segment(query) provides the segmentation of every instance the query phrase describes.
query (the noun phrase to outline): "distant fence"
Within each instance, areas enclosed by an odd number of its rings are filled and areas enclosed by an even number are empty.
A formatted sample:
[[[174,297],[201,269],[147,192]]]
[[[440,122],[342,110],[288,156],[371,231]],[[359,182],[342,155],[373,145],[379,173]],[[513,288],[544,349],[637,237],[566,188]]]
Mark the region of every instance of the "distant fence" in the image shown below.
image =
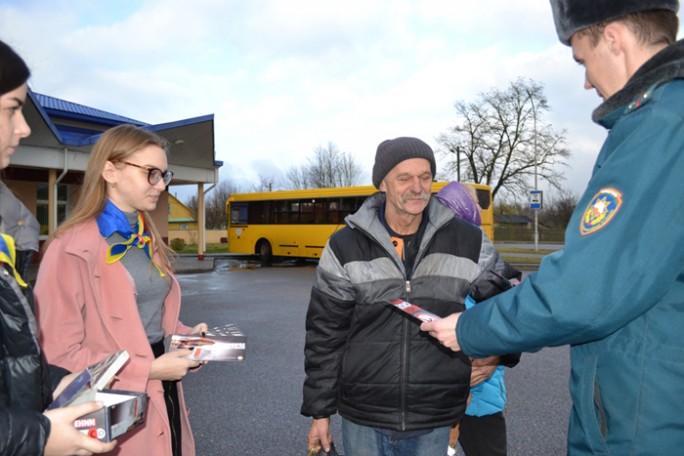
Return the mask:
[[[534,242],[534,229],[503,226],[495,226],[494,231],[495,240],[498,242],[510,241],[517,242]],[[539,242],[563,242],[565,230],[563,229],[548,229],[539,229]]]

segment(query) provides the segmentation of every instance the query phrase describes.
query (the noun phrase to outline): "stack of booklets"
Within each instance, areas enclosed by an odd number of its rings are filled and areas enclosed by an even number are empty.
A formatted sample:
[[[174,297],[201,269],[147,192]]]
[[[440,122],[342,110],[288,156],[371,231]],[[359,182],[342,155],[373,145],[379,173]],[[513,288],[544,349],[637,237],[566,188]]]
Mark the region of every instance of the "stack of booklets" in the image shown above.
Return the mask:
[[[219,361],[244,360],[246,353],[246,336],[242,330],[233,324],[226,325],[212,328],[203,335],[182,335],[174,334],[171,339],[170,346],[170,350],[184,349],[191,349],[192,352],[188,358],[193,360],[210,361]]]
[[[125,349],[111,355],[97,363],[84,369],[60,394],[47,409],[52,409],[65,406],[76,405],[91,401],[101,401],[105,404],[103,408],[76,420],[73,425],[85,434],[103,441],[108,442],[144,423],[147,400],[147,393],[106,389],[116,374],[129,359],[129,354]]]

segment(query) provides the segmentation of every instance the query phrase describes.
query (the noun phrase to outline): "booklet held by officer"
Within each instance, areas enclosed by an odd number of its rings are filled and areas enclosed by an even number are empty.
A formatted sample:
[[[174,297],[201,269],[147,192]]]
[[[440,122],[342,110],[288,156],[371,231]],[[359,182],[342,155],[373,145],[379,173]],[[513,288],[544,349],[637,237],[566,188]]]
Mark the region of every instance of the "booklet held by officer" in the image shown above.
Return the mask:
[[[425,322],[434,321],[442,318],[416,305],[402,299],[398,299],[388,303],[421,322]]]
[[[113,381],[116,374],[130,358],[127,350],[121,350],[86,368],[66,387],[48,407],[48,410],[60,407],[80,404],[91,401],[103,401],[103,408],[76,420],[73,425],[86,435],[107,442],[112,440],[143,423],[145,418],[145,412],[147,401],[147,393],[107,389],[108,385]]]
[[[186,348],[193,350],[188,359],[200,361],[227,361],[236,360],[241,361],[245,359],[246,353],[246,336],[240,328],[233,324],[226,325],[212,328],[204,334],[200,335],[195,334],[189,335],[183,335],[175,334],[171,337],[170,350],[176,350]]]

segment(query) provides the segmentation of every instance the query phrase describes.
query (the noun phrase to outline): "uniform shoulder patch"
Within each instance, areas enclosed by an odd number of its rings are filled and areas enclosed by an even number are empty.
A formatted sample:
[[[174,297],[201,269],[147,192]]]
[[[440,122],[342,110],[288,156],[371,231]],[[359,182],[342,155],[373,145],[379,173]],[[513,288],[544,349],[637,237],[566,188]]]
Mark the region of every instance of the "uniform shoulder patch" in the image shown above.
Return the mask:
[[[622,193],[618,190],[610,187],[606,187],[599,190],[587,205],[580,222],[580,234],[584,236],[595,232],[605,227],[615,216],[619,210],[623,202]]]
[[[639,94],[632,102],[628,104],[627,108],[625,110],[626,114],[632,112],[640,108],[644,105],[650,102],[653,97],[653,92],[657,87],[659,83],[656,83],[651,86],[645,91]]]

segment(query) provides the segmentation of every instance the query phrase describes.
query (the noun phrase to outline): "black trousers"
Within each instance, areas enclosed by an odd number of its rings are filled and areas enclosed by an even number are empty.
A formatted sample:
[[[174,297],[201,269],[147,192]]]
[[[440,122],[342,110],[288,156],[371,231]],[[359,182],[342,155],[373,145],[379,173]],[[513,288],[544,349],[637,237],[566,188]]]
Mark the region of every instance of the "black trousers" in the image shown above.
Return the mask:
[[[171,443],[173,456],[182,456],[181,439],[180,407],[177,386],[177,381],[162,381],[167,412],[171,430]],[[151,345],[155,358],[159,357],[165,353],[165,349],[163,340]]]
[[[506,456],[507,452],[506,427],[505,419],[503,413],[499,412],[491,415],[477,417],[465,415],[460,424],[459,444],[467,456]]]

